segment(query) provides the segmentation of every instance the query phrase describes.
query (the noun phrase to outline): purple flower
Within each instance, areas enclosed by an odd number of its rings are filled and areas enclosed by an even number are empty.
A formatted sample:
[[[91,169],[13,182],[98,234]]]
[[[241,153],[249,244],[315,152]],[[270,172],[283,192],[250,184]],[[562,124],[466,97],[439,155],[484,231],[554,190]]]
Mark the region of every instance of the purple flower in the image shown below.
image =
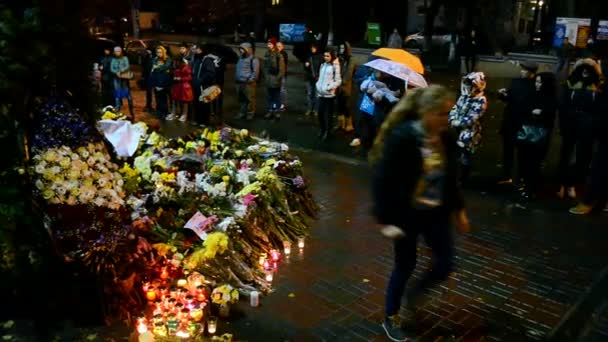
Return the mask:
[[[230,140],[231,134],[231,129],[226,127],[220,131],[220,139],[222,142],[226,142]]]
[[[300,189],[305,187],[305,183],[304,179],[300,176],[297,176],[292,180],[293,184],[296,188]]]

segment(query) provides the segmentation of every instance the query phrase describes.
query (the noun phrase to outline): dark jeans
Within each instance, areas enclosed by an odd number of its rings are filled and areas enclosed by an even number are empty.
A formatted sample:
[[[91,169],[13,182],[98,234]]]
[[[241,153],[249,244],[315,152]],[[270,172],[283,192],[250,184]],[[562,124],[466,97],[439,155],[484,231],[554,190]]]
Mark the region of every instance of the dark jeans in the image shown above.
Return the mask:
[[[197,124],[201,124],[207,126],[210,124],[211,104],[202,102],[198,100],[201,95],[201,87],[196,87],[193,89],[194,93],[194,106],[193,104],[194,112],[194,119]]]
[[[111,80],[104,80],[106,81],[102,81],[102,106],[104,107],[110,105],[114,106],[115,105],[114,92],[113,81]]]
[[[590,166],[593,153],[593,143],[594,143],[591,133],[588,138],[578,138],[572,135],[564,136],[562,138],[562,144],[560,152],[559,171],[559,177],[561,185],[570,187],[583,182],[589,173],[589,166]]]
[[[326,97],[318,97],[318,104],[319,108],[318,111],[319,128],[322,133],[327,133],[334,126],[332,126],[334,111],[334,107],[335,97],[324,98]]]
[[[591,205],[596,205],[601,202],[608,200],[608,140],[604,139],[603,141],[600,141],[596,150],[592,161],[590,174],[587,180],[583,201],[584,204]]]
[[[221,90],[222,91],[215,100],[215,101],[212,102],[213,112],[216,116],[221,117],[223,116],[223,112],[224,92],[225,90],[223,82],[217,84],[218,88],[219,86]]]
[[[523,181],[523,183],[527,191],[533,194],[537,192],[540,186],[541,174],[541,167],[544,157],[545,143],[539,144],[535,144],[517,143],[518,172],[519,176]]]
[[[503,177],[508,178],[512,178],[512,174],[515,155],[515,141],[516,133],[511,131],[506,131],[502,133],[503,147]]]
[[[281,88],[279,87],[277,88],[267,88],[267,96],[268,112],[272,113],[275,112],[279,112],[281,103],[280,98],[280,94]]]
[[[407,292],[407,299],[411,300],[426,292],[431,287],[447,279],[452,270],[454,249],[453,236],[448,221],[448,215],[440,209],[431,209],[433,210],[418,211],[414,220],[407,228],[405,238],[394,240],[394,267],[390,277],[386,294],[386,303],[385,312],[386,316],[392,316],[398,314],[406,284],[415,268],[417,260],[417,243],[419,234],[423,236],[427,245],[433,250],[433,264],[431,270]]]
[[[474,55],[467,55],[469,56],[465,56],[465,68],[467,73],[469,73],[475,71],[476,62],[476,58],[478,58]]]
[[[146,86],[146,96],[145,94],[146,102],[146,108],[150,110],[153,108],[152,101],[153,103],[153,88],[148,86]]]
[[[349,96],[344,95],[342,91],[337,95],[337,99],[338,113],[340,115],[344,115],[346,119],[347,118],[351,117],[351,97]]]
[[[156,103],[156,114],[159,118],[163,118],[164,119],[168,114],[169,89],[170,88],[163,88],[159,90],[155,88],[154,87],[154,91]]]

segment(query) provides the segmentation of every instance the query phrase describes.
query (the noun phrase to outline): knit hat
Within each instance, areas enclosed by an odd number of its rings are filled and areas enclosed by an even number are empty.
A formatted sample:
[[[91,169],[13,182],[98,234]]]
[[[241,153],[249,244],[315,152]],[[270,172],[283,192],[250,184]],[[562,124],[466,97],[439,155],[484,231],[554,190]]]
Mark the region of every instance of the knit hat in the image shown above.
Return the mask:
[[[272,44],[275,45],[276,45],[278,41],[277,39],[278,38],[272,37],[270,38],[269,38],[267,42]]]

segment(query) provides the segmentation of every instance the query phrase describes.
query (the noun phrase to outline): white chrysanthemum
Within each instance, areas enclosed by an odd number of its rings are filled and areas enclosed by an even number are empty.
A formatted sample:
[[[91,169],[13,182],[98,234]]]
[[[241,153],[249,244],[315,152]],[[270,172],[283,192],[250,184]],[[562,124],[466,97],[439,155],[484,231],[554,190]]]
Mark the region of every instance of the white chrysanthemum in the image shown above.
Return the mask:
[[[97,197],[93,202],[95,205],[100,207],[105,206],[107,202],[106,201],[103,197]]]
[[[49,170],[51,173],[51,174],[55,175],[60,173],[61,172],[61,168],[58,166],[54,166],[49,169]]]
[[[35,185],[38,190],[42,190],[44,187],[44,185],[42,181],[40,180],[36,180]]]
[[[46,162],[43,161],[41,162],[35,166],[35,172],[40,174],[44,173],[44,172],[46,168]]]

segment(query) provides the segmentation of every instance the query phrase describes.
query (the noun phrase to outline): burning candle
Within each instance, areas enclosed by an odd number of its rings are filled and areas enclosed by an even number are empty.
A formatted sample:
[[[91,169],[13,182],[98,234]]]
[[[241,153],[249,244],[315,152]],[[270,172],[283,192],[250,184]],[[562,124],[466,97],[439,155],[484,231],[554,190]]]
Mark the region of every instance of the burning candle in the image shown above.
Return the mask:
[[[202,285],[201,285],[197,287],[196,292],[196,297],[197,301],[201,302],[205,302],[206,300],[206,294],[205,287]]]
[[[265,278],[267,282],[272,282],[273,280],[273,272],[271,271],[267,271],[266,274]]]
[[[147,332],[148,330],[148,326],[144,323],[142,322],[137,325],[137,330],[139,334],[143,334]]]
[[[156,294],[156,290],[153,286],[149,286],[147,290],[146,295],[147,300],[151,302],[155,301],[157,297]]]
[[[217,329],[217,318],[215,317],[209,317],[208,321],[207,322],[207,329],[209,334],[215,334]]]
[[[168,279],[169,278],[169,274],[167,268],[165,267],[163,267],[160,274],[160,278],[164,280]]]
[[[280,256],[280,252],[278,250],[274,249],[270,252],[272,260],[276,262],[277,261],[279,260]]]
[[[270,262],[269,264],[268,260],[266,260],[263,265],[264,269],[266,270],[270,269]]]
[[[291,243],[288,241],[284,241],[283,244],[284,248],[284,252],[285,256],[289,256],[291,253]]]
[[[142,288],[145,294],[146,292],[147,294],[148,289],[151,285],[152,284],[148,281],[147,281],[142,284]]]
[[[259,304],[259,292],[255,291],[252,291],[250,294],[250,305],[253,307],[257,307]]]
[[[188,295],[190,290],[183,288],[179,290],[178,299],[179,300],[183,301]]]
[[[197,272],[193,272],[189,277],[188,275],[188,282],[190,289],[194,290],[199,286],[204,284],[205,280],[204,276]]]
[[[179,279],[177,283],[177,286],[181,288],[186,287],[188,283],[186,279]]]
[[[178,288],[174,287],[173,286],[170,290],[170,294],[171,298],[177,298],[178,294]]]
[[[183,338],[186,339],[184,338],[189,338],[190,336],[189,332],[187,331],[182,330],[178,330],[176,334],[177,337]]]
[[[299,249],[303,249],[305,245],[305,238],[303,237],[299,237],[298,240],[298,247]]]
[[[190,312],[190,316],[194,321],[198,322],[202,320],[203,316],[203,311],[200,306],[197,305],[193,307],[193,308]]]
[[[179,324],[179,322],[176,316],[177,315],[171,314],[168,319],[167,322],[167,333],[171,336],[175,335],[177,331]]]
[[[178,317],[180,321],[184,322],[185,320],[186,322],[189,320],[190,316],[190,310],[186,308],[183,308],[179,314],[179,317]]]
[[[185,301],[187,305],[192,305],[195,299],[194,296],[190,295],[188,295],[185,297]]]
[[[264,253],[263,252],[259,259],[259,265],[262,266],[263,266],[266,261],[266,254]]]
[[[154,335],[161,337],[166,337],[167,335],[167,328],[164,323],[156,323],[153,330]]]

